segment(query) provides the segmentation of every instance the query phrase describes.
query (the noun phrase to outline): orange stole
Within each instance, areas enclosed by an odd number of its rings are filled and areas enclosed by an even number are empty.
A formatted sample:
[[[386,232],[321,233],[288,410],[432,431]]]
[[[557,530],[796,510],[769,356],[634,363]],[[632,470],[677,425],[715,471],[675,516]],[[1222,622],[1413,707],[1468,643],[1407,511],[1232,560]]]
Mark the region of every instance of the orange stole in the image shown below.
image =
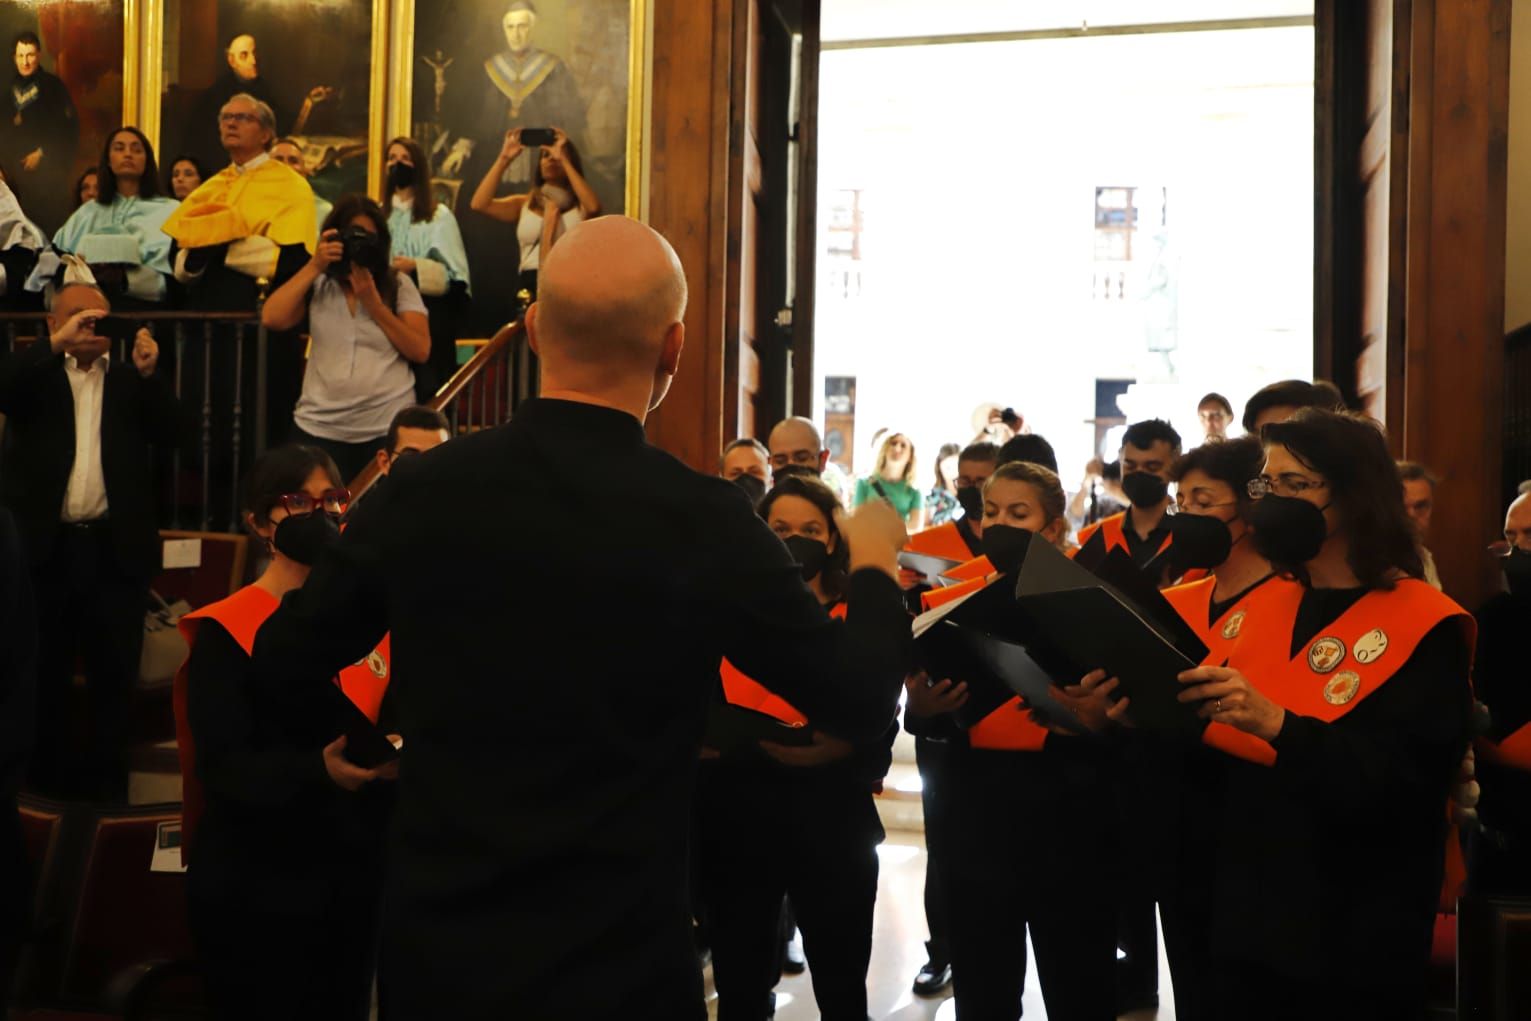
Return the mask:
[[[719,666],[726,701],[730,704],[765,713],[790,726],[799,727],[808,725],[808,718],[791,704],[740,671],[725,658]],[[846,605],[842,602],[832,607],[828,614],[835,619],[843,619],[846,614]]]
[[[1248,597],[1231,607],[1216,621],[1209,623],[1210,604],[1216,587],[1216,579],[1209,576],[1199,581],[1175,586],[1163,591],[1163,595],[1203,641],[1210,651],[1201,665],[1221,666],[1227,663],[1246,621]],[[1204,744],[1253,763],[1269,766],[1276,762],[1276,750],[1263,740],[1229,725],[1212,720],[1202,732],[1201,739]],[[1276,584],[1296,584],[1272,578],[1260,587]]]
[[[214,620],[225,628],[247,656],[252,654],[255,638],[260,628],[280,604],[276,597],[253,583],[220,601],[201,608],[184,616],[177,626],[192,648],[202,620]],[[195,742],[189,721],[187,664],[183,663],[175,676],[172,697],[179,761],[183,783],[182,861],[188,863],[195,835],[205,804],[205,797],[196,768]],[[385,636],[379,645],[365,660],[341,670],[338,680],[344,693],[375,723],[388,683],[390,671],[389,637]]]
[[[1244,628],[1230,655],[1229,666],[1242,672],[1262,693],[1289,711],[1333,723],[1378,690],[1411,656],[1422,639],[1443,620],[1458,620],[1470,647],[1476,630],[1473,620],[1459,605],[1421,581],[1405,578],[1392,589],[1370,591],[1336,620],[1322,628],[1296,657],[1289,656],[1290,641],[1305,588],[1299,584],[1266,584],[1246,601],[1248,615],[1258,619],[1258,627]]]
[[[1475,742],[1480,753],[1487,760],[1495,763],[1524,771],[1531,771],[1531,723],[1527,723],[1497,743],[1482,736]]]
[[[910,552],[961,562],[970,560],[973,555],[955,523],[949,522],[944,524],[925,529],[910,536],[905,549]]]

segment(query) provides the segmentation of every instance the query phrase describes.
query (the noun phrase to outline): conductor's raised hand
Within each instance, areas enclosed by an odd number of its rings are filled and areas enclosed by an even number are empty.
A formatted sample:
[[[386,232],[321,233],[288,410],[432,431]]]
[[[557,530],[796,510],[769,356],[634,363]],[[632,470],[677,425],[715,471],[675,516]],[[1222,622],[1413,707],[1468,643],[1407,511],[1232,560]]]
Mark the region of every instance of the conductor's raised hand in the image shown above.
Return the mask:
[[[969,700],[968,684],[945,679],[932,684],[927,674],[920,672],[906,678],[907,712],[913,716],[926,718],[956,711]]]
[[[346,791],[355,792],[368,783],[378,779],[392,779],[397,777],[397,762],[374,769],[363,768],[343,757],[348,738],[342,735],[323,749],[323,759],[326,770],[332,782]],[[387,774],[388,766],[392,766],[392,776]]]
[[[771,758],[784,765],[801,768],[821,766],[849,757],[855,749],[850,742],[816,730],[811,736],[812,744],[807,746],[789,746],[767,741],[758,742],[761,748]]]
[[[907,543],[908,536],[903,519],[893,507],[883,500],[871,500],[849,513],[839,510],[835,512],[836,525],[849,550],[849,565],[852,572],[864,568],[872,568],[883,571],[896,582],[898,578],[897,556]]]
[[[1177,698],[1184,703],[1200,703],[1197,716],[1229,725],[1270,742],[1279,735],[1284,722],[1285,710],[1265,696],[1239,671],[1225,667],[1203,666],[1180,673],[1177,678],[1185,688]]]

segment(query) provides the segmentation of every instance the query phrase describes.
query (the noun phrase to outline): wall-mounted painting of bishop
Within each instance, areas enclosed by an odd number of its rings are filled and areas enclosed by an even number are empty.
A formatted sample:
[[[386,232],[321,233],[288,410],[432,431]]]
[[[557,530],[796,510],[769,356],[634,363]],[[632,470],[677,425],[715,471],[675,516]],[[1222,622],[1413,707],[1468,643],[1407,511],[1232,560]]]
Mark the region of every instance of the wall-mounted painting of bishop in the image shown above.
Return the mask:
[[[453,208],[462,227],[473,277],[476,315],[472,331],[487,334],[516,314],[517,273],[541,238],[524,224],[502,222],[470,209],[472,194],[492,171],[495,197],[538,194],[531,211],[540,208],[547,146],[528,145],[496,172],[507,131],[544,128],[560,132],[566,140],[556,148],[562,162],[577,164],[580,180],[575,186],[549,192],[576,202],[580,183],[592,191],[601,212],[625,212],[629,166],[629,105],[637,90],[630,78],[634,32],[640,32],[634,0],[434,0],[416,5],[412,101],[412,133],[431,156],[439,197]]]

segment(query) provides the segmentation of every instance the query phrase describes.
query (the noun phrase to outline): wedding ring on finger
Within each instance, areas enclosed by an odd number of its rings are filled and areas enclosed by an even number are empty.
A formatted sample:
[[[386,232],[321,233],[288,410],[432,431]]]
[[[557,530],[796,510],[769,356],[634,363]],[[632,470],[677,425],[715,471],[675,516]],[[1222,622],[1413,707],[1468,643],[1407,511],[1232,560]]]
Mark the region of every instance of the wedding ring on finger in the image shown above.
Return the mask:
[[[1223,706],[1220,698],[1215,701],[1214,710],[1215,713],[1220,714],[1223,712]]]

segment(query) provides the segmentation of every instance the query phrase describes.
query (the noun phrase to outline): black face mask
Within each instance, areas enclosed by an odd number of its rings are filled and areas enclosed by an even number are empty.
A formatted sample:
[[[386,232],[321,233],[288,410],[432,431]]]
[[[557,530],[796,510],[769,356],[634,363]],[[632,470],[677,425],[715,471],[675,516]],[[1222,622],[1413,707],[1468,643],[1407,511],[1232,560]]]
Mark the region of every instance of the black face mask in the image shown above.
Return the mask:
[[[1144,472],[1131,472],[1123,476],[1121,482],[1122,490],[1134,507],[1145,509],[1155,507],[1164,501],[1168,495],[1168,483],[1161,477]]]
[[[822,473],[815,468],[805,465],[790,464],[773,469],[773,485],[777,482],[793,476],[816,479],[822,479]]]
[[[1283,497],[1272,494],[1266,496],[1255,503],[1251,518],[1254,545],[1260,555],[1279,567],[1289,569],[1305,564],[1318,556],[1328,536],[1328,526],[1322,509],[1307,501],[1293,497]]]
[[[387,174],[389,187],[395,189],[412,187],[415,182],[415,167],[398,161],[390,166]]]
[[[745,492],[748,497],[752,507],[757,505],[765,495],[766,489],[764,481],[755,475],[744,473],[730,480],[737,486]]]
[[[983,515],[983,501],[982,488],[978,486],[958,487],[955,492],[957,501],[963,510],[966,518],[975,522],[980,521]]]
[[[273,534],[272,543],[276,550],[300,565],[313,566],[325,549],[339,540],[340,533],[337,521],[327,513],[316,512],[304,515],[288,517],[279,522]]]
[[[996,570],[1003,574],[1012,574],[1020,569],[1035,533],[1028,529],[995,524],[985,526],[981,540],[982,551]]]
[[[810,581],[822,572],[827,562],[829,554],[826,543],[806,536],[792,535],[784,538],[784,542],[793,558],[799,564],[804,582]]]
[[[1501,569],[1504,574],[1508,589],[1512,596],[1521,597],[1531,596],[1531,552],[1517,548],[1501,560]]]
[[[1209,570],[1222,564],[1229,556],[1233,543],[1228,523],[1212,515],[1196,514],[1182,511],[1168,518],[1172,543],[1168,552],[1171,574],[1177,576],[1193,569]]]

